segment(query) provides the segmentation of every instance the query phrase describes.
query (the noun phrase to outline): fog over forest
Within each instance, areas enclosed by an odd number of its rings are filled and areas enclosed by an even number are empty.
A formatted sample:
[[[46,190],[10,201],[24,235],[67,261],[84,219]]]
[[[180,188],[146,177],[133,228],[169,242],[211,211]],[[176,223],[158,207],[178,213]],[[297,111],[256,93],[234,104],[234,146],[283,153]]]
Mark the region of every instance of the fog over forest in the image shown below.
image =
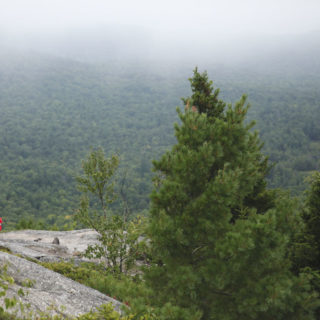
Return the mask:
[[[103,147],[107,153],[119,152],[123,159],[123,167],[127,166],[130,189],[130,204],[135,212],[148,209],[150,192],[152,188],[151,177],[152,160],[156,159],[175,142],[173,123],[177,121],[176,106],[181,106],[181,98],[190,95],[189,78],[196,65],[201,72],[207,70],[216,88],[221,88],[221,98],[228,103],[234,103],[245,93],[251,106],[248,115],[248,120],[256,120],[265,152],[275,166],[268,177],[270,186],[287,188],[299,195],[305,188],[304,179],[311,171],[320,169],[319,89],[320,77],[320,2],[313,0],[227,1],[223,2],[200,0],[150,2],[145,0],[109,2],[96,0],[42,1],[2,0],[0,6],[0,150],[7,150],[0,158],[0,168],[3,168],[0,208],[15,224],[24,215],[40,216],[51,224],[63,225],[63,214],[73,212],[77,202],[77,194],[74,177],[81,168],[81,160],[91,147]],[[48,212],[57,214],[58,218],[48,217]]]
[[[96,0],[92,1],[43,1],[35,0],[26,2],[19,0],[11,1],[3,0],[0,5],[0,46],[31,51],[38,51],[83,61],[101,63],[115,60],[148,61],[184,62],[193,65],[207,66],[212,64],[257,62],[262,63],[268,58],[281,55],[300,55],[309,60],[308,52],[319,53],[320,23],[318,17],[320,2],[313,0],[254,1],[248,0],[239,2],[234,0],[222,2],[205,0],[199,1],[164,1],[157,3],[141,0],[133,2],[129,1],[121,1],[114,3]]]
[[[61,284],[61,306],[55,302],[55,289],[36,272],[29,277],[30,266],[26,273],[20,258],[31,256],[33,261],[102,292],[125,308],[121,317],[106,304],[82,317],[75,306],[70,319],[239,320],[279,319],[320,320],[320,36],[320,0],[61,0],[0,0],[0,230],[4,233],[0,251],[0,319],[13,319],[25,309],[29,317],[37,318],[20,301],[30,302],[33,295],[42,320],[49,309],[57,313],[57,320],[68,316],[63,302],[74,301],[81,305],[73,289]],[[62,233],[50,243],[32,231],[29,239],[6,238],[7,231],[26,229],[73,231],[89,227],[97,233],[97,242],[83,253],[77,243],[70,260]],[[29,289],[40,292],[44,299],[40,301]],[[43,251],[58,253],[59,262]],[[10,295],[13,287],[18,288],[17,297]],[[19,246],[30,253],[20,255]]]

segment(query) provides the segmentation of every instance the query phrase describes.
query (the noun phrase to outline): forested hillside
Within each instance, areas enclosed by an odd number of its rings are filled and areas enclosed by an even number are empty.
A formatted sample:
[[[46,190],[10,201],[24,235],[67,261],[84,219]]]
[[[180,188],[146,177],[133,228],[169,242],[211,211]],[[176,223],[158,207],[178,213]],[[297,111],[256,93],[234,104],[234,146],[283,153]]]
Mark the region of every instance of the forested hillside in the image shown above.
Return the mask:
[[[119,179],[126,175],[126,192],[131,210],[135,213],[148,209],[151,180],[152,159],[156,159],[175,142],[172,132],[172,123],[178,120],[175,110],[181,104],[180,97],[189,95],[187,76],[191,76],[194,65],[173,66],[166,64],[123,64],[110,62],[102,65],[87,64],[43,55],[2,52],[0,70],[0,211],[5,220],[16,224],[21,218],[35,217],[41,218],[47,223],[62,226],[66,221],[65,217],[73,214],[78,202],[75,177],[81,169],[81,161],[92,147],[102,146],[107,154],[118,153],[121,160]],[[256,129],[260,130],[261,140],[265,142],[264,151],[275,165],[270,174],[269,186],[290,188],[297,195],[304,189],[303,178],[313,170],[320,170],[320,146],[320,76],[313,64],[295,69],[281,63],[274,64],[269,62],[263,67],[254,63],[243,66],[210,66],[206,68],[216,87],[221,87],[221,96],[225,101],[233,102],[243,93],[248,94],[248,100],[252,106],[248,118],[257,120]]]

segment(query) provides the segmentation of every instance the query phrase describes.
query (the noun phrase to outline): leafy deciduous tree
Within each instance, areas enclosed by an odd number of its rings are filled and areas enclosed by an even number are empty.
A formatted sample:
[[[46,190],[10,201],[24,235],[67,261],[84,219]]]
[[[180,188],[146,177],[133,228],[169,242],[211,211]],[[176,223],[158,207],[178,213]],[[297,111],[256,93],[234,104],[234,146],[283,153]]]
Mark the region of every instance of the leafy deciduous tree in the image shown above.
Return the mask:
[[[127,210],[124,210],[124,214],[114,215],[109,209],[109,205],[116,199],[114,176],[119,163],[119,159],[115,154],[110,158],[105,158],[104,153],[102,149],[92,150],[86,161],[82,162],[84,176],[76,178],[79,184],[79,190],[83,192],[80,205],[75,218],[80,222],[96,230],[99,234],[99,244],[89,246],[86,252],[87,257],[104,258],[108,267],[114,272],[126,272],[132,266],[139,255],[140,251],[144,244],[139,239],[142,231],[143,219],[138,217],[135,221],[128,221]]]

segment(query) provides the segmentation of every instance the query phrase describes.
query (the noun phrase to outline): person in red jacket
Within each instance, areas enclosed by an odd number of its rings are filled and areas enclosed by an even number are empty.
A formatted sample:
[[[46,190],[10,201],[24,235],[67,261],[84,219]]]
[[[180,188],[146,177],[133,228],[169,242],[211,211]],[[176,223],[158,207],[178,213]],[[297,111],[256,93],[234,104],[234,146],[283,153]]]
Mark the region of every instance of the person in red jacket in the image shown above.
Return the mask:
[[[2,229],[2,218],[0,216],[0,232]]]

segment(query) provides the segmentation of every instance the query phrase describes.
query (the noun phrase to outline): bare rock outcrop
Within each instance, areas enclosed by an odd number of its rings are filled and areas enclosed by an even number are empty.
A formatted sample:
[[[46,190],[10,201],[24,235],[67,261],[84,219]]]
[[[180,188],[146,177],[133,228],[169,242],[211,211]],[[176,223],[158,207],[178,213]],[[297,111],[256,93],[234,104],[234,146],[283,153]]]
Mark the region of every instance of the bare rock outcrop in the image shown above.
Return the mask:
[[[6,265],[8,269],[7,273],[15,280],[14,284],[9,286],[7,294],[10,297],[16,296],[24,306],[29,305],[30,310],[35,315],[40,312],[48,312],[49,315],[58,314],[68,317],[73,317],[93,310],[103,304],[111,303],[118,312],[120,309],[121,303],[103,294],[96,290],[89,288],[59,274],[43,267],[35,263],[8,253],[0,252],[0,269]],[[18,294],[23,289],[24,295]],[[21,315],[20,311],[17,315]]]
[[[83,230],[61,231],[31,230],[26,230],[7,232],[0,232],[0,246],[9,249],[12,253],[21,255],[21,256],[39,260],[42,261],[53,261],[74,259],[79,261],[88,259],[80,258],[81,254],[85,251],[88,246],[97,243],[98,234],[93,229],[81,229]]]
[[[83,230],[78,230],[62,232],[29,230],[0,233],[0,247],[9,249],[12,254],[0,251],[0,271],[4,269],[5,264],[8,269],[8,273],[14,280],[14,284],[9,287],[7,294],[9,297],[16,296],[24,306],[30,304],[30,309],[33,313],[42,312],[48,312],[51,314],[59,314],[73,317],[90,311],[100,306],[101,304],[112,303],[116,310],[120,310],[121,303],[95,290],[80,284],[55,272],[45,268],[36,263],[23,258],[23,257],[35,259],[43,261],[54,261],[64,259],[66,260],[75,258],[75,253],[83,253],[89,244],[93,244],[97,242],[97,234],[92,230],[87,229]],[[54,237],[58,237],[60,244],[52,244]],[[18,294],[22,289],[25,295]],[[19,254],[22,258],[15,255],[13,254]],[[0,299],[0,304],[4,302]]]

